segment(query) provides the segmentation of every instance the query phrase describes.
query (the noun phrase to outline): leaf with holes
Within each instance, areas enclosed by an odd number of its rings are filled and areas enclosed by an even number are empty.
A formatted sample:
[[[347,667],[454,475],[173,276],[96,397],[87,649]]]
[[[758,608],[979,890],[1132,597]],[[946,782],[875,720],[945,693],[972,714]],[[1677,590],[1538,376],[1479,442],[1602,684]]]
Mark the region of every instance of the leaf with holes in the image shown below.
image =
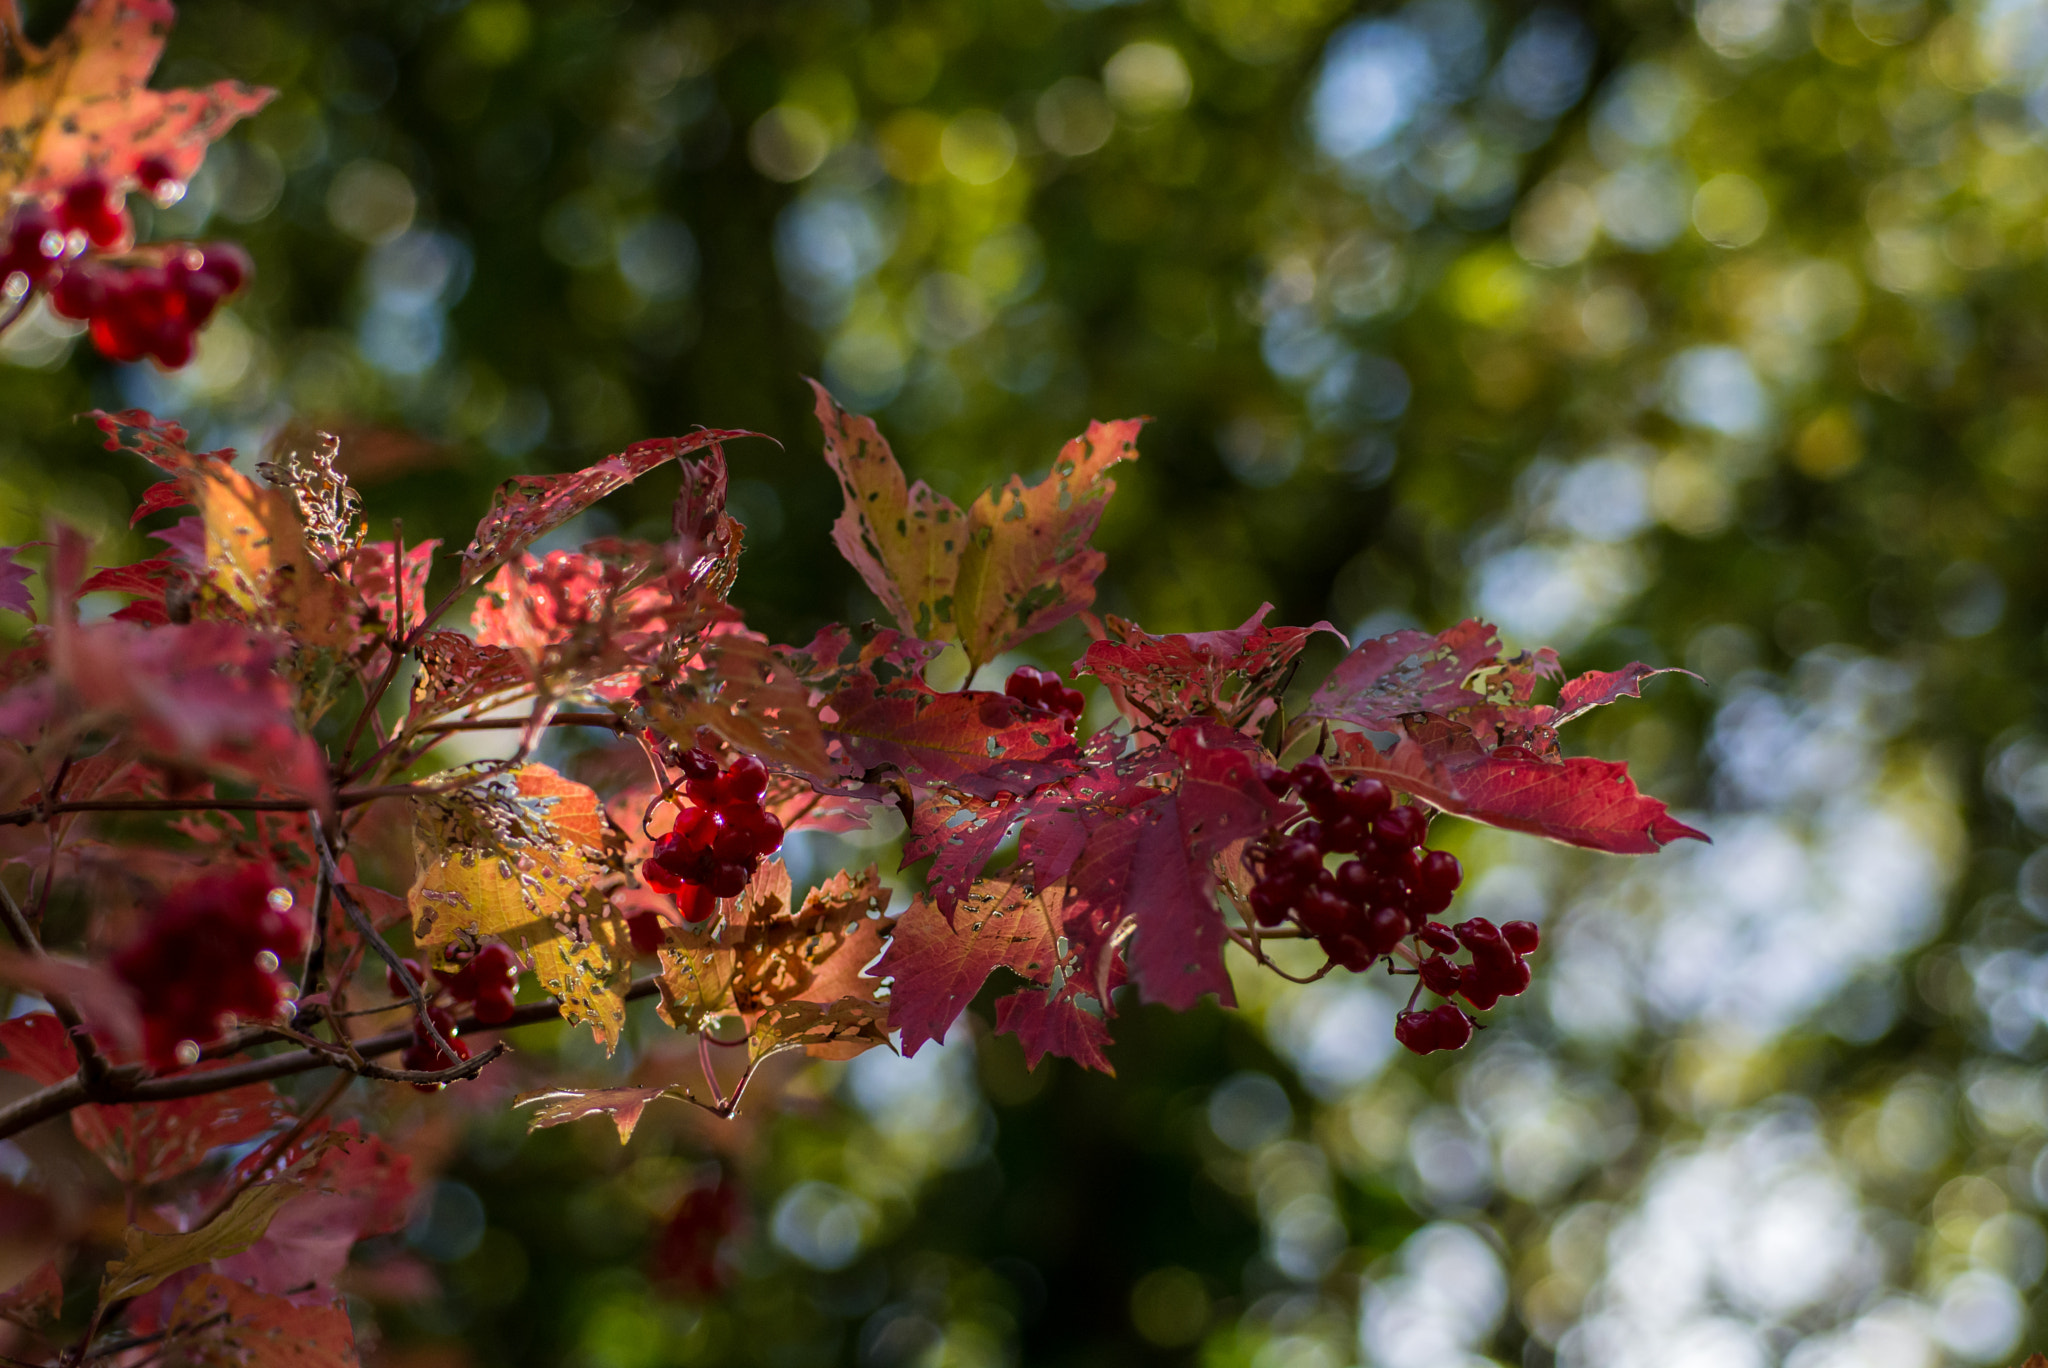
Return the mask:
[[[462,553],[466,580],[478,582],[496,567],[603,498],[666,463],[722,442],[757,435],[739,430],[705,430],[684,437],[645,440],[580,471],[550,476],[516,476],[499,487],[492,507],[478,527],[470,545]]]
[[[565,1020],[589,1024],[608,1051],[617,1046],[625,1009],[617,981],[625,968],[590,924],[603,915],[602,889],[612,837],[596,793],[542,765],[526,765],[444,796],[416,799],[414,839],[418,873],[409,894],[417,945],[439,949],[467,934],[477,938],[496,937],[527,952],[542,986],[562,1000]]]
[[[52,193],[92,173],[123,189],[134,186],[141,163],[159,160],[178,181],[189,181],[199,168],[208,146],[238,121],[262,108],[276,93],[225,80],[203,89],[157,91],[146,88],[176,15],[170,0],[81,0],[65,28],[48,46],[39,48],[27,41],[15,0],[0,0],[0,45],[8,54],[5,80],[0,82],[0,196],[24,197]]]
[[[1107,472],[1119,462],[1137,459],[1136,440],[1144,418],[1090,423],[1085,433],[1065,444],[1043,481],[1028,487],[1015,475],[1002,488],[986,491],[970,506],[953,594],[953,618],[959,640],[973,665],[985,663],[1019,643],[1061,623],[1093,603],[1095,582],[1106,565],[1106,557],[1088,544],[1116,487]]]
[[[915,785],[947,784],[980,797],[1024,792],[1069,773],[1080,757],[1071,736],[1044,714],[1002,694],[982,691],[936,692],[916,678],[904,678],[886,686],[864,671],[826,701],[833,715],[825,722],[829,733],[841,744],[856,773],[888,765]]]
[[[1273,606],[1265,603],[1241,628],[1225,631],[1157,636],[1145,633],[1134,624],[1112,616],[1102,622],[1102,637],[1091,645],[1074,672],[1095,676],[1111,689],[1125,715],[1137,726],[1172,726],[1203,718],[1235,727],[1254,728],[1274,709],[1297,656],[1317,631],[1338,635],[1327,621],[1308,627],[1266,627],[1263,622]]]
[[[537,1130],[565,1124],[592,1116],[604,1116],[614,1123],[622,1145],[629,1142],[646,1107],[651,1101],[669,1094],[671,1088],[664,1086],[647,1088],[573,1089],[554,1089],[524,1094],[514,1100],[514,1106],[534,1108],[530,1118],[530,1130]]]

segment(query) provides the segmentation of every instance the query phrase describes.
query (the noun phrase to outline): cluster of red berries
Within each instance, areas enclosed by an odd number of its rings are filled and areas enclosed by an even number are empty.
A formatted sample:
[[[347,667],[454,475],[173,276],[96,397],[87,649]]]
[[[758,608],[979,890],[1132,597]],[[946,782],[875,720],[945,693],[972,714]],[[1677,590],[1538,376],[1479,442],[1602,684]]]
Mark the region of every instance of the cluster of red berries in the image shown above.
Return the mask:
[[[202,1045],[217,1038],[237,1021],[268,1020],[291,1008],[294,986],[282,972],[282,964],[303,954],[309,941],[305,918],[294,913],[294,900],[268,865],[253,864],[229,874],[202,877],[170,890],[158,903],[146,932],[111,958],[112,972],[134,992],[143,1021],[147,1062],[160,1070],[197,1063]]]
[[[1318,942],[1331,959],[1357,972],[1365,969],[1448,907],[1461,880],[1460,863],[1447,852],[1421,851],[1429,820],[1420,807],[1395,805],[1387,784],[1368,777],[1348,786],[1339,784],[1318,761],[1310,760],[1287,772],[1274,771],[1265,782],[1278,795],[1297,789],[1312,818],[1270,839],[1255,852],[1261,877],[1250,892],[1251,909],[1262,926],[1275,927],[1291,918]],[[1324,862],[1330,854],[1354,855],[1333,871]]]
[[[709,912],[712,899],[737,896],[748,884],[760,862],[780,846],[784,835],[782,822],[762,805],[769,775],[759,760],[743,754],[722,770],[714,757],[697,747],[675,757],[691,805],[681,808],[671,830],[656,841],[655,854],[641,866],[642,877],[655,892],[674,897],[683,920],[694,921]]]
[[[422,1072],[437,1072],[455,1067],[472,1056],[468,1044],[459,1037],[452,1014],[443,1007],[430,1005],[425,1017],[415,1017],[412,1029],[412,1039],[401,1056],[402,1068]],[[435,1083],[412,1083],[412,1088],[423,1093],[434,1093],[446,1085]],[[428,1027],[429,1020],[450,1048],[444,1050]]]
[[[150,356],[171,369],[190,361],[194,336],[226,297],[239,290],[250,274],[249,257],[234,244],[171,245],[155,263],[118,266],[90,255],[125,249],[133,234],[121,194],[102,177],[88,176],[73,183],[53,205],[34,200],[16,210],[0,250],[0,293],[16,301],[36,290],[48,289],[51,309],[60,316],[88,323],[95,346],[110,359],[127,362]],[[146,163],[139,173],[146,189],[154,190],[171,178],[168,166]]]
[[[1482,1011],[1528,987],[1529,969],[1522,957],[1535,949],[1539,938],[1534,924],[1519,921],[1500,928],[1478,918],[1452,929],[1433,919],[1449,907],[1462,880],[1461,865],[1451,853],[1424,849],[1429,820],[1423,808],[1395,804],[1389,786],[1372,777],[1340,784],[1317,759],[1284,771],[1271,771],[1265,782],[1277,796],[1298,791],[1310,818],[1269,838],[1253,852],[1260,877],[1248,895],[1253,915],[1262,926],[1276,927],[1290,920],[1315,939],[1331,960],[1355,972],[1367,969],[1412,937],[1432,955],[1417,960],[1423,986],[1445,997],[1461,996]],[[1472,1021],[1449,1003],[1427,1012],[1404,1011],[1397,1022],[1396,1038],[1417,1053],[1462,1046],[1471,1038]],[[1446,958],[1464,946],[1472,962],[1459,966]],[[1325,861],[1332,854],[1352,855],[1332,871]]]
[[[434,968],[431,979],[417,960],[402,960],[403,967],[429,1000],[426,1017],[414,1019],[412,1041],[402,1056],[403,1068],[424,1072],[446,1070],[471,1057],[468,1045],[459,1039],[452,1013],[434,1001],[444,993],[455,1001],[470,1003],[478,1021],[488,1026],[505,1022],[513,1015],[519,964],[513,951],[501,942],[489,942],[469,955],[455,959],[453,969]],[[411,993],[395,967],[386,971],[387,988],[396,997],[409,1000]],[[453,1056],[441,1048],[426,1024],[430,1021],[454,1052]],[[440,1084],[414,1084],[420,1091],[434,1092]]]
[[[1060,675],[1055,672],[1024,666],[1014,670],[1005,683],[1004,694],[1029,706],[1062,716],[1070,723],[1079,717],[1085,706],[1085,699],[1081,692],[1065,685]]]
[[[509,1020],[514,1010],[519,964],[515,953],[502,942],[492,941],[469,954],[452,958],[453,968],[432,970],[432,979],[416,960],[404,959],[403,966],[431,1000],[444,991],[456,1001],[472,1004],[478,1022],[491,1026]],[[386,972],[387,987],[394,996],[409,999],[410,992],[394,967]]]

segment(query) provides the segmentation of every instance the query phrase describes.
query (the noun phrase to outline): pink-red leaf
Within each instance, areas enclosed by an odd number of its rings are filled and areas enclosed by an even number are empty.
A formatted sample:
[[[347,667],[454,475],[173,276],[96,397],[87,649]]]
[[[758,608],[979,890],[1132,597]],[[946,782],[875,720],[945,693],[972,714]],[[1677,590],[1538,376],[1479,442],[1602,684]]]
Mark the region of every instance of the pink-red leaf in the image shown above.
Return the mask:
[[[1408,629],[1364,642],[1336,666],[1308,704],[1307,714],[1372,730],[1391,730],[1402,715],[1419,712],[1445,713],[1484,702],[1484,695],[1467,687],[1467,680],[1481,667],[1496,664],[1502,647],[1492,626],[1469,619],[1437,636]]]
[[[1289,668],[1314,632],[1336,630],[1324,621],[1309,627],[1267,627],[1262,624],[1273,606],[1265,603],[1241,628],[1223,631],[1155,636],[1122,619],[1110,616],[1102,623],[1102,638],[1091,644],[1075,672],[1094,676],[1110,687],[1133,723],[1171,726],[1199,718],[1222,721],[1231,726],[1256,726],[1273,708],[1278,691],[1285,687]]]
[[[492,505],[463,554],[465,578],[474,581],[606,496],[668,462],[721,442],[757,435],[739,430],[704,430],[685,437],[645,440],[580,471],[550,476],[517,476],[500,486]]]
[[[936,692],[913,677],[886,686],[864,671],[828,699],[827,729],[843,746],[857,771],[891,765],[915,785],[947,784],[981,797],[1023,792],[1062,775],[1079,757],[1071,737],[1050,718],[1002,694],[982,691]]]
[[[17,555],[30,544],[0,547],[0,610],[7,610],[35,620],[33,597],[27,583],[34,571],[18,562]]]
[[[1132,973],[1144,997],[1182,1011],[1191,1007],[1206,993],[1216,993],[1226,1006],[1235,1002],[1221,954],[1226,937],[1211,860],[1263,832],[1282,814],[1282,807],[1261,782],[1249,753],[1228,742],[1243,740],[1234,733],[1191,727],[1176,732],[1170,742],[1182,765],[1178,789],[1148,801],[1094,832],[1069,876],[1076,898],[1099,916],[1130,919],[1137,931],[1129,956]]]
[[[1675,667],[1656,668],[1635,661],[1621,670],[1611,672],[1589,671],[1561,685],[1552,726],[1560,726],[1591,710],[1614,702],[1623,697],[1641,698],[1640,686],[1647,679],[1666,673],[1679,673],[1697,679],[1691,672]]]

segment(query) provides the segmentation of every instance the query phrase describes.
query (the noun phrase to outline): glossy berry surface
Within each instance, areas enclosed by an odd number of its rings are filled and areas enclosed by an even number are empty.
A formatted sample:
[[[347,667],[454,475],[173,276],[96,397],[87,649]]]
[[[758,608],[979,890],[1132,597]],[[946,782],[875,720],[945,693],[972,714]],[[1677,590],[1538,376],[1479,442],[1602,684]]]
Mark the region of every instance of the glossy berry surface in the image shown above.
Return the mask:
[[[724,768],[700,748],[674,755],[673,762],[684,777],[683,792],[689,804],[681,808],[670,831],[656,841],[654,855],[641,865],[641,876],[650,888],[677,899],[678,914],[686,921],[697,920],[710,911],[706,898],[732,898],[744,890],[762,860],[779,848],[785,835],[781,821],[763,805],[769,777],[766,768],[753,756],[741,755]],[[660,945],[665,935],[648,913],[648,925],[629,925],[637,949],[644,953]]]

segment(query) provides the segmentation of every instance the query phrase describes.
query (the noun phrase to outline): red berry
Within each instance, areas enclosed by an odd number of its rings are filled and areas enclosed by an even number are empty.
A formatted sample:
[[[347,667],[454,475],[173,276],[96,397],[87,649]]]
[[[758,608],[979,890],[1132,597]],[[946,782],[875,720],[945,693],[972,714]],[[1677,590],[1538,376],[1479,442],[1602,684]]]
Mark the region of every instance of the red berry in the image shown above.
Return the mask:
[[[1421,845],[1426,838],[1428,819],[1420,808],[1413,806],[1399,806],[1391,809],[1373,821],[1373,832],[1376,838],[1386,845],[1397,848],[1411,848]]]
[[[1408,919],[1398,909],[1382,906],[1373,909],[1366,917],[1364,925],[1366,942],[1379,954],[1390,953],[1409,930]]]
[[[479,993],[474,1005],[475,1015],[480,1024],[497,1025],[509,1020],[516,1010],[515,993],[509,988],[489,990]]]
[[[1348,813],[1340,812],[1323,823],[1321,845],[1326,852],[1356,852],[1365,848],[1371,840],[1371,832],[1367,824]]]
[[[427,973],[417,960],[408,958],[400,961],[414,984],[419,985],[427,997],[434,996]],[[410,999],[410,990],[400,976],[398,966],[387,967],[386,976],[387,987],[394,997]]]
[[[1319,944],[1329,958],[1352,972],[1361,972],[1371,967],[1377,956],[1366,943],[1348,932],[1341,932],[1320,937]]]
[[[231,242],[206,243],[200,250],[202,259],[198,270],[219,284],[224,294],[232,294],[240,290],[253,273],[253,265],[246,251],[238,244]]]
[[[1456,936],[1446,927],[1439,923],[1430,922],[1418,929],[1418,933],[1424,944],[1435,950],[1445,954],[1455,954],[1460,947]]]
[[[1417,867],[1417,878],[1422,885],[1448,894],[1455,891],[1462,883],[1462,868],[1456,856],[1447,851],[1434,850],[1423,853]]]
[[[74,262],[65,269],[52,288],[49,296],[50,308],[61,317],[79,321],[89,320],[102,308],[105,295],[98,272],[88,262]]]
[[[152,155],[141,160],[135,168],[136,178],[146,192],[154,195],[163,184],[177,179],[175,169],[162,157]]]
[[[1284,922],[1292,910],[1295,890],[1292,885],[1269,878],[1260,881],[1253,886],[1248,899],[1256,920],[1263,926],[1272,927]]]
[[[125,212],[104,179],[93,174],[72,183],[65,193],[57,216],[65,229],[83,232],[94,247],[105,249],[114,246],[128,235],[129,225]]]
[[[1356,909],[1333,891],[1319,887],[1308,889],[1296,903],[1297,915],[1304,928],[1317,935],[1333,935],[1345,930],[1353,918]]]
[[[1284,797],[1292,790],[1292,780],[1288,773],[1275,767],[1262,767],[1260,778],[1271,794],[1276,797]]]
[[[1453,930],[1458,940],[1467,948],[1477,953],[1484,947],[1505,946],[1500,930],[1488,920],[1483,918],[1475,918],[1459,924]]]
[[[1510,948],[1520,955],[1526,955],[1535,952],[1539,947],[1541,939],[1540,929],[1531,921],[1512,921],[1502,925],[1500,931]]]
[[[716,896],[722,898],[737,897],[746,887],[751,878],[751,871],[746,865],[735,862],[720,862],[715,865],[704,885]]]
[[[1424,986],[1434,993],[1447,998],[1457,995],[1461,987],[1461,975],[1458,967],[1441,955],[1432,955],[1420,963],[1419,972]]]
[[[710,780],[717,776],[719,769],[716,759],[702,748],[692,747],[677,756],[677,764],[687,780]]]

